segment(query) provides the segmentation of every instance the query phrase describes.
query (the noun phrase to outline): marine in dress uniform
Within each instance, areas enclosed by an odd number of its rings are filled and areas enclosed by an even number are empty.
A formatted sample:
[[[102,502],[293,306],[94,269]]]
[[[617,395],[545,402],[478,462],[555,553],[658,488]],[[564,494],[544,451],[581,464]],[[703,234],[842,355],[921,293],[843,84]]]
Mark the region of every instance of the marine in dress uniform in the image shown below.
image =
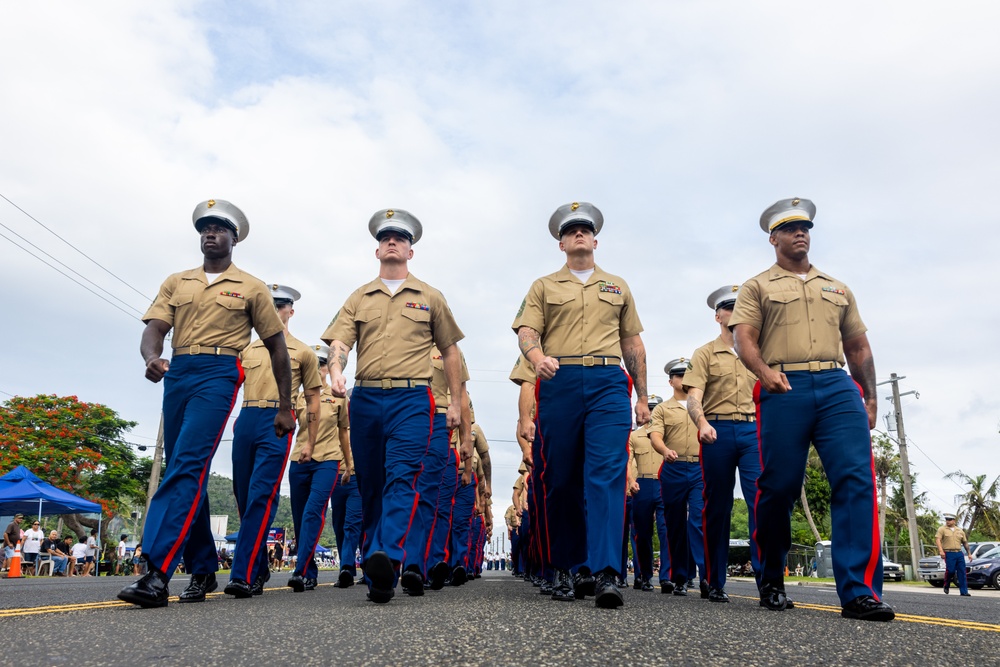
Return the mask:
[[[612,609],[624,603],[615,582],[620,566],[622,532],[624,528],[628,440],[631,429],[631,390],[634,382],[637,394],[636,415],[638,424],[648,421],[645,351],[640,335],[642,328],[629,287],[622,278],[607,273],[595,265],[596,236],[603,226],[603,214],[592,204],[576,202],[558,208],[549,220],[549,229],[568,261],[561,270],[534,281],[513,323],[523,356],[533,365],[539,379],[536,389],[536,423],[542,460],[560,464],[546,465],[540,479],[547,518],[543,540],[544,557],[554,568],[553,599],[574,600],[570,571],[585,566],[596,576],[596,605]],[[620,367],[623,357],[627,373]]]
[[[460,446],[464,441],[467,452],[471,447],[471,421],[466,384],[469,379],[469,372],[463,355],[461,359],[461,396],[455,400],[461,404],[461,426],[455,433],[446,425],[446,414],[452,399],[445,374],[443,359],[438,349],[434,347],[431,352],[432,367],[431,386],[435,403],[434,426],[431,437],[431,446],[424,461],[424,468],[419,481],[420,500],[417,510],[425,513],[420,523],[425,531],[425,541],[423,570],[428,579],[426,586],[433,590],[441,590],[453,570],[448,562],[449,542],[455,493],[457,488],[461,461]]]
[[[687,410],[698,431],[704,494],[703,526],[710,601],[724,603],[730,601],[724,590],[727,572],[735,473],[739,472],[742,493],[749,506],[756,494],[756,484],[760,471],[760,456],[757,444],[753,390],[757,378],[745,368],[733,349],[733,337],[728,325],[739,289],[738,285],[725,285],[708,296],[708,303],[721,330],[719,337],[696,350],[684,378],[684,387],[688,394]],[[749,511],[750,554],[755,574],[759,575],[760,567],[753,535],[756,529],[754,513]]]
[[[701,596],[707,598],[709,593],[704,569],[704,543],[702,529],[703,491],[697,430],[687,414],[687,397],[683,384],[689,361],[684,357],[670,361],[665,367],[673,393],[672,397],[656,406],[653,412],[649,433],[653,449],[664,457],[659,476],[669,550],[669,565],[661,561],[661,579],[666,569],[673,586],[661,585],[661,593],[671,592],[678,596],[687,596],[688,581],[699,571]]]
[[[551,565],[544,557],[542,536],[547,534],[544,514],[538,509],[544,506],[539,497],[542,487],[539,480],[544,468],[544,462],[540,452],[541,442],[536,436],[535,418],[536,414],[536,391],[537,377],[532,363],[520,355],[516,360],[509,379],[519,386],[517,440],[522,452],[522,465],[524,469],[521,492],[522,522],[520,533],[522,568],[526,580],[539,587],[541,594],[552,595],[552,580]],[[515,481],[515,492],[519,489]]]
[[[430,445],[435,407],[430,385],[432,372],[431,349],[435,344],[441,352],[449,389],[455,397],[461,394],[461,355],[456,343],[464,338],[442,294],[408,272],[408,262],[423,231],[420,222],[407,211],[386,208],[371,217],[368,229],[378,242],[379,277],[352,293],[321,337],[331,348],[331,390],[336,397],[346,395],[346,380],[343,374],[351,348],[357,343],[358,357],[350,413],[353,453],[363,507],[364,569],[372,602],[385,603],[392,598],[401,568],[405,568],[404,588],[414,590],[423,585],[421,567],[425,554],[423,548],[404,548],[418,502],[417,486],[423,459]],[[448,428],[458,428],[460,421],[460,405],[452,402],[445,417]]]
[[[790,516],[795,499],[799,496],[810,443],[816,447],[830,481],[834,572],[844,617],[885,622],[895,617],[891,607],[881,602],[882,568],[870,434],[877,415],[876,377],[872,353],[853,293],[847,286],[809,263],[808,254],[816,207],[809,199],[782,199],[764,211],[759,221],[777,255],[774,266],[743,283],[730,322],[741,362],[759,378],[754,393],[762,465],[755,505],[757,542],[761,567],[760,584],[761,606],[780,611],[788,606],[782,579],[790,543]],[[851,376],[842,371],[846,357]]]
[[[281,323],[265,284],[232,264],[232,248],[248,236],[249,226],[246,216],[235,205],[223,200],[209,200],[198,205],[193,214],[194,225],[201,235],[203,266],[169,276],[143,319],[145,323],[140,350],[146,365],[146,378],[153,382],[164,380],[163,418],[166,473],[151,502],[144,529],[143,543],[147,574],[117,594],[120,599],[146,607],[165,607],[169,596],[168,583],[182,556],[192,581],[180,597],[181,602],[197,602],[216,589],[217,556],[210,526],[207,487],[210,465],[244,378],[239,353],[250,341],[250,329],[255,329],[267,347],[282,409],[274,418],[274,434],[280,438],[295,429],[291,408],[291,369]],[[173,359],[161,359],[165,336],[173,328]]]
[[[459,478],[454,497],[449,553],[449,563],[451,567],[450,584],[457,587],[467,582],[474,574],[470,569],[470,560],[469,556],[473,549],[474,541],[479,537],[474,531],[474,519],[477,515],[480,479],[482,472],[478,451],[473,447],[471,458],[465,460],[462,468],[459,472]]]
[[[961,550],[965,549],[971,561],[972,555],[968,540],[963,530],[957,526],[955,514],[944,514],[945,524],[938,529],[935,536],[935,542],[941,558],[945,560],[945,577],[943,587],[943,592],[948,595],[952,577],[955,577],[962,596],[969,596],[967,582],[965,557]]]
[[[313,345],[312,349],[317,359],[322,383],[319,394],[318,413],[309,414],[305,394],[300,394],[296,401],[296,411],[299,423],[299,429],[289,468],[290,499],[297,545],[296,566],[287,584],[296,592],[315,589],[318,571],[313,557],[325,524],[326,511],[335,488],[343,480],[349,480],[352,475],[351,466],[349,421],[346,400],[332,396],[327,382],[329,375],[328,367],[329,349],[327,345]],[[314,427],[315,434],[310,438],[308,432],[310,426]],[[338,548],[343,548],[344,542],[338,542]]]
[[[292,432],[277,438],[271,425],[280,406],[279,394],[270,369],[269,353],[260,339],[243,349],[241,363],[245,376],[242,409],[235,423],[232,453],[233,467],[233,486],[240,517],[240,530],[234,550],[229,583],[225,586],[225,593],[242,599],[261,594],[270,574],[267,552],[267,540],[280,498],[280,485],[287,465],[292,443]],[[290,359],[292,377],[293,405],[300,388],[314,421],[319,409],[321,380],[316,356],[310,347],[289,333],[288,322],[294,314],[293,303],[301,297],[297,290],[272,283],[269,288],[277,312],[284,325],[284,336]],[[306,432],[309,442],[315,443],[316,425],[310,422]],[[303,542],[296,531],[297,543]]]
[[[657,530],[660,546],[659,585],[673,591],[673,585],[668,576],[670,561],[659,473],[664,457],[654,450],[649,436],[650,424],[637,426],[630,436],[630,445],[637,467],[637,479],[638,489],[633,498],[633,523],[635,534],[635,547],[634,588],[648,592],[654,590],[652,582],[653,570],[653,529]],[[650,395],[647,402],[652,412],[662,401],[662,397]]]

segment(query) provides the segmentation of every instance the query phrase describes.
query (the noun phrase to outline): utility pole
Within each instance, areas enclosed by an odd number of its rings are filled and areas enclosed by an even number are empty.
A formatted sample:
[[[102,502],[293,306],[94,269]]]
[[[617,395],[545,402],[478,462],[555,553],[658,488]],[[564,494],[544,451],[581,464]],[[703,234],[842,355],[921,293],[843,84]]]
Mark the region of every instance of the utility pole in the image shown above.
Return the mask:
[[[160,419],[149,483],[147,491],[147,499],[145,509],[145,513],[142,519],[143,535],[145,522],[148,515],[150,504],[153,496],[158,488],[163,455],[164,439],[163,429],[164,427],[163,416],[162,411]]]
[[[916,577],[919,570],[918,566],[921,550],[917,525],[907,447],[903,422],[902,409],[900,400],[902,396],[915,395],[919,400],[919,393],[911,391],[900,393],[898,383],[906,376],[899,376],[895,373],[891,373],[890,379],[877,384],[892,384],[892,400],[894,407],[898,444],[900,455],[900,463],[909,533],[912,576]]]

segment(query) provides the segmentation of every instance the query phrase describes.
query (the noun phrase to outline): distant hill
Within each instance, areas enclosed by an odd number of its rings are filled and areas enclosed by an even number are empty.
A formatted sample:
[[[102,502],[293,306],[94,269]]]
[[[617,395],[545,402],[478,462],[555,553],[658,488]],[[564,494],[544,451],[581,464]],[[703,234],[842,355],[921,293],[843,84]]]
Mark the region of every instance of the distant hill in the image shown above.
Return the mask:
[[[236,502],[233,490],[233,482],[231,478],[211,473],[208,483],[208,498],[212,515],[229,515],[228,533],[239,531],[240,523]],[[281,495],[273,526],[286,528],[289,535],[293,534],[293,522],[289,497]],[[326,523],[319,543],[332,549],[336,544],[328,509]]]

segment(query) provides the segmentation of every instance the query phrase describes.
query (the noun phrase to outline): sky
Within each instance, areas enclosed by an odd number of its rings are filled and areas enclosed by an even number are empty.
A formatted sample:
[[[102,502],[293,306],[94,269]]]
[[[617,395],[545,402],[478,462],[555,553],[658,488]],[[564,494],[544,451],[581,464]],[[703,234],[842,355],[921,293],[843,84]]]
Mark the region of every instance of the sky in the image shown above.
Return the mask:
[[[988,295],[997,282],[1000,227],[991,195],[1000,176],[1000,47],[994,33],[1000,14],[997,3],[599,2],[210,2],[165,0],[155,3],[23,3],[7,6],[0,36],[0,195],[0,399],[49,392],[106,404],[137,424],[128,440],[153,445],[163,388],[143,379],[140,318],[166,276],[202,262],[190,211],[206,198],[229,199],[248,215],[252,233],[234,252],[235,264],[266,282],[290,285],[303,293],[290,326],[297,338],[314,343],[349,293],[378,274],[367,220],[376,210],[402,207],[425,226],[410,271],[443,292],[467,338],[460,343],[472,373],[470,390],[494,460],[495,513],[503,515],[520,457],[514,439],[517,389],[506,377],[519,352],[510,324],[531,282],[565,262],[546,226],[555,208],[571,201],[592,201],[606,216],[596,255],[598,265],[630,284],[644,328],[652,392],[669,395],[663,365],[713,339],[719,331],[704,300],[721,285],[743,282],[775,261],[758,215],[778,198],[807,197],[818,205],[809,259],[853,289],[868,328],[880,382],[894,372],[905,377],[903,413],[917,487],[936,511],[953,511],[960,488],[946,473],[1000,475],[1000,361],[991,351],[1000,318]],[[223,441],[212,471],[231,475],[231,445]],[[880,399],[880,429],[891,404]],[[14,243],[73,277],[62,276]]]

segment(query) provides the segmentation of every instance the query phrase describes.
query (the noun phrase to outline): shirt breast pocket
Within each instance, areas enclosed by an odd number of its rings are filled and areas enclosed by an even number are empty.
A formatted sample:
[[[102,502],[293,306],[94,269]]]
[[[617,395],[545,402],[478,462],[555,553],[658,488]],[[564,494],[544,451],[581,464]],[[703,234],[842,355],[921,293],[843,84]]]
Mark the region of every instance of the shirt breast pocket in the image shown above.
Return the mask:
[[[732,363],[725,363],[713,360],[709,365],[709,375],[713,377],[723,378],[727,376],[731,376],[734,373],[734,369]]]
[[[410,342],[419,343],[429,339],[431,329],[430,325],[431,319],[431,312],[422,309],[403,307],[401,314],[405,321],[400,333],[403,340]]]
[[[545,325],[547,330],[574,324],[580,319],[581,313],[577,307],[576,295],[563,293],[553,293],[545,295]]]
[[[825,319],[828,324],[839,327],[842,321],[844,313],[848,304],[846,296],[830,292],[821,292],[823,310]]]
[[[221,307],[216,309],[214,316],[221,320],[219,324],[226,330],[238,329],[246,319],[246,302],[242,299],[222,295],[216,296],[216,304]]]
[[[774,325],[779,326],[785,326],[797,324],[802,320],[802,299],[800,294],[792,292],[779,292],[768,295],[770,306],[770,314]]]
[[[356,332],[359,340],[370,335],[373,339],[376,336],[381,325],[381,311],[377,309],[364,309],[357,312],[354,317]]]
[[[167,304],[176,312],[179,311],[183,311],[185,307],[190,305],[194,299],[194,294],[188,293],[174,293],[171,297]]]
[[[259,369],[262,364],[262,360],[258,358],[254,358],[250,359],[245,358],[241,360],[241,364],[245,372],[254,370]]]
[[[623,296],[619,294],[604,292],[598,292],[598,298],[600,302],[600,317],[601,321],[606,323],[617,324],[620,319],[620,314],[624,304]]]

